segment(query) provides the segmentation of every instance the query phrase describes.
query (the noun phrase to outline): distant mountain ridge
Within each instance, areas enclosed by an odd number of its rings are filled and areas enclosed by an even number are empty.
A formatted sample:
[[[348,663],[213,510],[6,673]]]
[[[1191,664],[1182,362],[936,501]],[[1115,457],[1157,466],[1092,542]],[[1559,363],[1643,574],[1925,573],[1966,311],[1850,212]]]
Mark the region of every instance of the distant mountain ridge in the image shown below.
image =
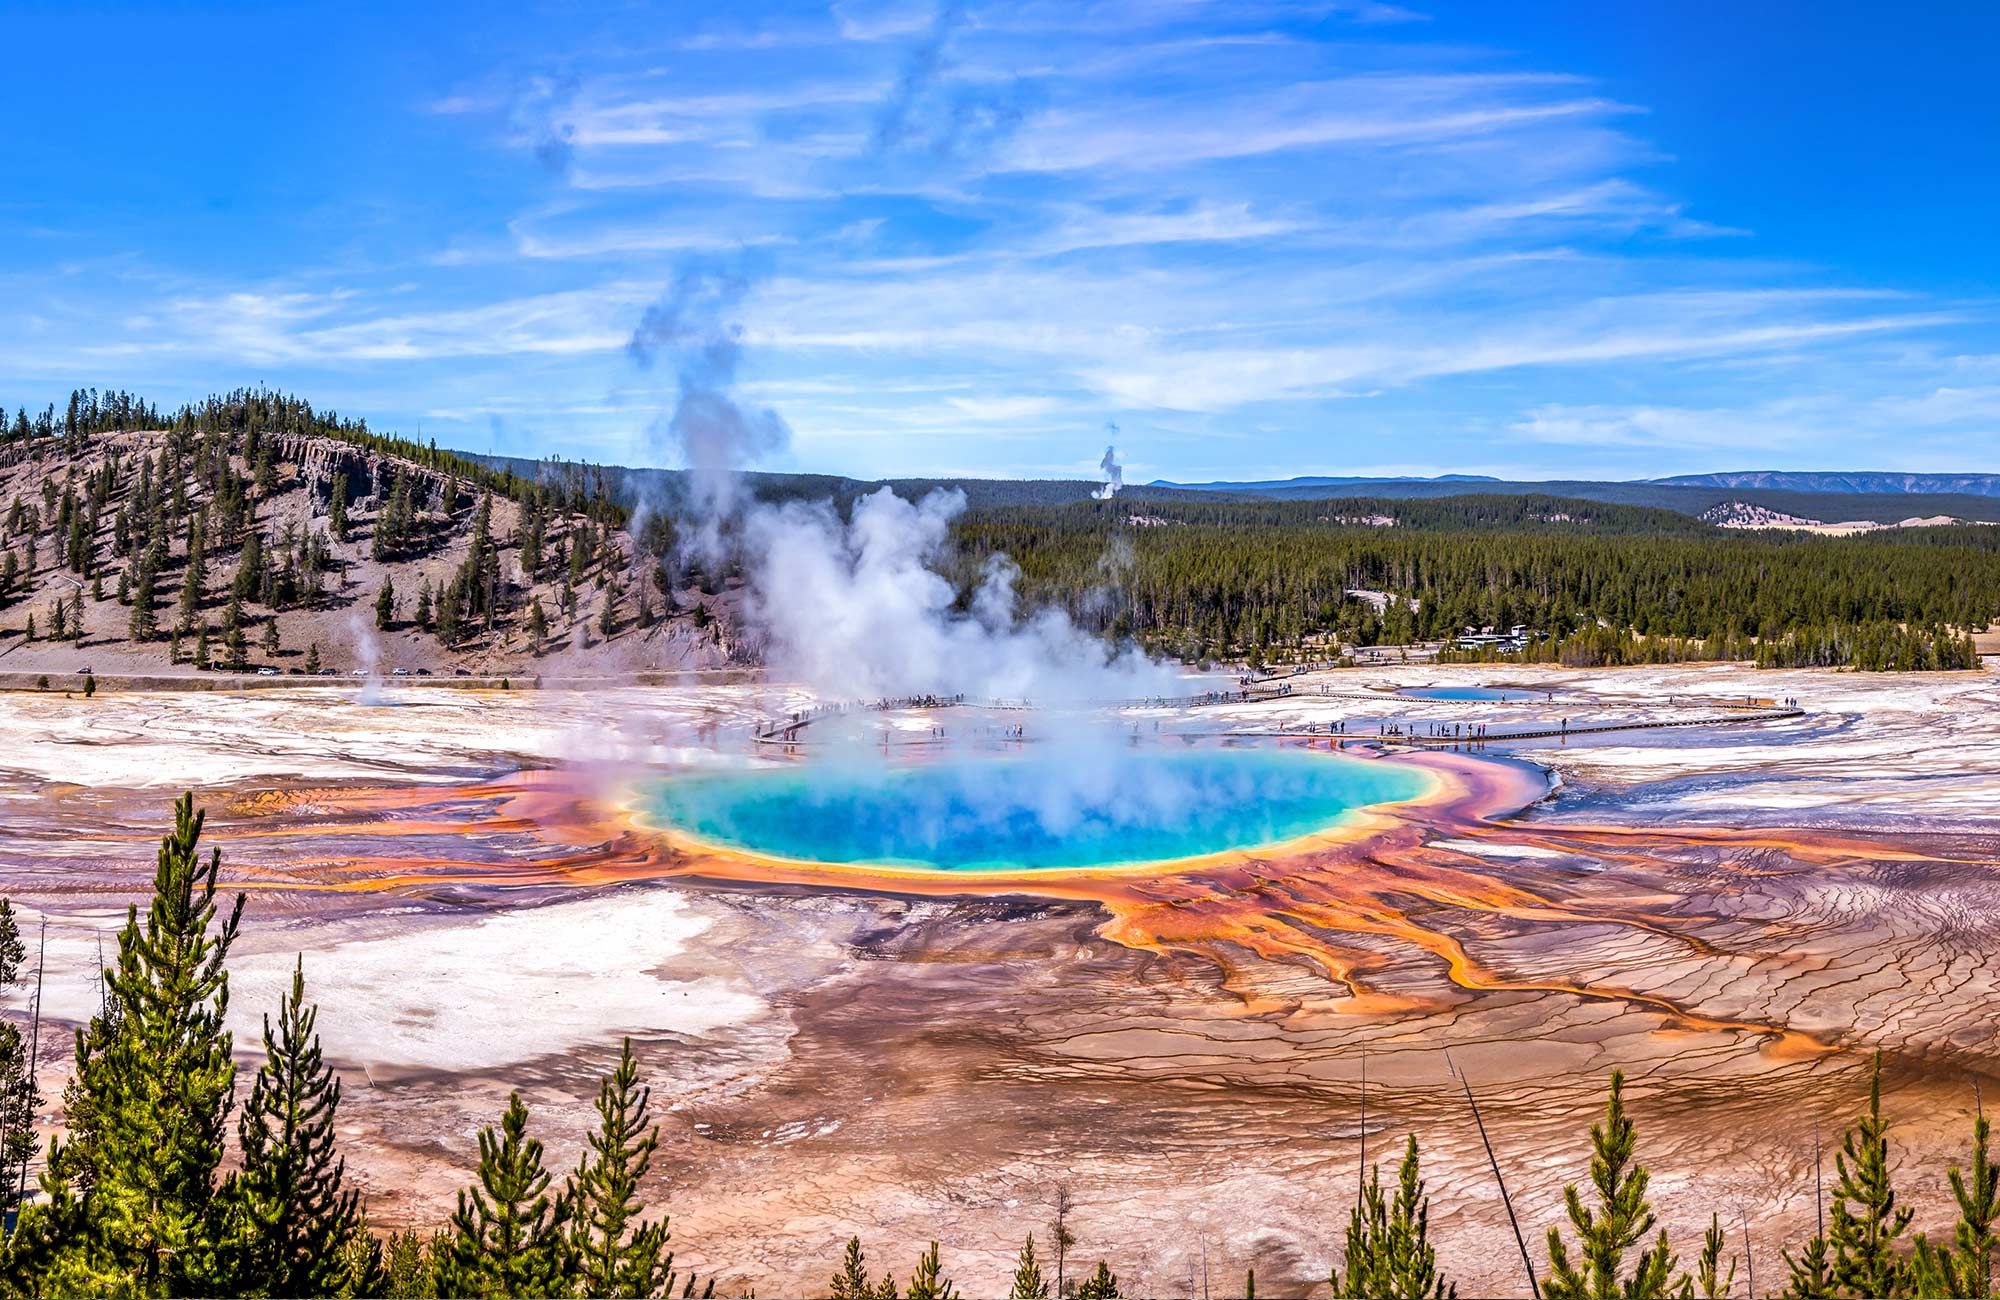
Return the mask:
[[[1672,480],[1561,480],[1527,481],[1464,477],[1356,479],[1305,477],[1290,480],[1211,484],[1143,485],[1127,492],[1256,497],[1275,500],[1320,500],[1332,495],[1394,499],[1437,498],[1470,494],[1539,495],[1664,508],[1695,517],[1732,501],[1799,518],[1896,524],[1913,517],[1947,517],[1978,522],[2000,522],[2000,474],[1932,475],[1770,471],[1750,475],[1776,483],[1822,481],[1826,487],[1726,486],[1696,481],[1706,478],[1726,479],[1732,475],[1688,476]],[[1930,482],[1965,483],[1959,491],[1925,491]],[[1868,484],[1878,480],[1891,486],[1869,491]]]
[[[1446,474],[1435,476],[1305,476],[1279,480],[1245,481],[1223,481],[1190,483],[1159,479],[1143,486],[1155,488],[1259,494],[1281,489],[1289,492],[1300,488],[1343,487],[1366,483],[1492,483],[1501,481],[1490,475]]]
[[[1832,495],[1963,495],[2000,497],[2000,473],[1920,473],[1881,471],[1789,471],[1767,470],[1691,474],[1632,480],[1504,480],[1488,475],[1449,474],[1434,476],[1306,476],[1269,480],[1193,482],[1158,479],[1145,487],[1200,492],[1230,492],[1261,496],[1294,497],[1312,495],[1318,488],[1401,485],[1396,494],[1436,495],[1460,484],[1488,484],[1509,491],[1524,490],[1587,496],[1572,489],[1586,487],[1623,494],[1606,499],[1642,499],[1648,487],[1763,490]]]
[[[1120,501],[1191,501],[1232,497],[1283,501],[1376,498],[1387,500],[1433,499],[1471,495],[1531,495],[1660,508],[1693,517],[1727,503],[1740,502],[1794,517],[1895,524],[1910,518],[1944,516],[1980,522],[2000,522],[2000,475],[1930,476],[1994,480],[1992,492],[1927,493],[1901,489],[1876,492],[1709,486],[1683,482],[1566,480],[1512,481],[1477,475],[1447,475],[1430,478],[1306,476],[1285,480],[1199,483],[1127,483]],[[750,471],[740,476],[750,495],[766,501],[830,499],[844,509],[858,496],[886,486],[912,501],[933,489],[961,490],[973,510],[1077,503],[1092,500],[1102,484],[1090,479],[1025,480],[948,477],[871,480],[836,475]],[[623,507],[674,511],[682,503],[687,486],[686,470],[605,465],[589,467],[593,480]],[[556,463],[509,456],[468,454],[471,460],[533,480],[570,468]],[[1828,475],[1860,484],[1864,475]],[[1902,479],[1920,483],[1926,476],[1898,475]]]
[[[1822,493],[1861,494],[1964,494],[2000,497],[2000,474],[1976,473],[1916,473],[1877,471],[1786,471],[1764,470],[1681,475],[1643,480],[1657,485],[1756,489]]]

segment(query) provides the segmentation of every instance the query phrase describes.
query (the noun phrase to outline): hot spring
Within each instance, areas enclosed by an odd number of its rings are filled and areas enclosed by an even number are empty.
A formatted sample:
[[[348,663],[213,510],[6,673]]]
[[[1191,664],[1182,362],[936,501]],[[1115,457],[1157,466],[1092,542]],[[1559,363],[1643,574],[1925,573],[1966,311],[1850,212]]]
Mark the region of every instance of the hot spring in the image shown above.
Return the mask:
[[[1469,702],[1525,702],[1544,701],[1554,697],[1552,692],[1482,687],[1406,687],[1395,691],[1399,697],[1422,700]]]
[[[907,765],[825,762],[668,780],[646,794],[646,810],[659,822],[718,847],[795,860],[949,871],[1076,869],[1153,863],[1273,845],[1335,827],[1363,808],[1415,798],[1433,788],[1434,777],[1412,768],[1300,749],[1222,748],[1180,750],[1134,747],[1077,753],[1061,749],[1019,757],[950,757]]]

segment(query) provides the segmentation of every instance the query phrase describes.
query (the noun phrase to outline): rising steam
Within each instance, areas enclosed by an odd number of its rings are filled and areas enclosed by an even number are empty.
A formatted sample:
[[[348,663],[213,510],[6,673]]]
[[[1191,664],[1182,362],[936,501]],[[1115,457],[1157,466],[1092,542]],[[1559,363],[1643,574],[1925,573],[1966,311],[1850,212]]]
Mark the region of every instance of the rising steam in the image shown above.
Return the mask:
[[[767,660],[775,671],[827,695],[854,700],[925,693],[1062,704],[1165,693],[1171,672],[1130,647],[1113,649],[1077,628],[1062,610],[1049,608],[1021,616],[1014,588],[1017,571],[1005,557],[993,557],[965,608],[957,608],[955,589],[931,565],[946,552],[952,520],[966,507],[962,492],[933,492],[913,505],[885,487],[855,503],[850,521],[843,523],[828,503],[757,507],[744,524],[751,560],[750,618],[766,639]]]
[[[687,468],[689,486],[680,511],[693,528],[686,544],[706,562],[736,561],[747,580],[744,639],[761,647],[773,672],[831,697],[850,700],[928,694],[1064,703],[1162,694],[1170,689],[1171,671],[1131,647],[1108,647],[1054,608],[1024,614],[1017,608],[1014,565],[996,556],[966,601],[933,566],[946,554],[952,521],[966,506],[962,493],[933,493],[913,505],[884,489],[856,503],[844,521],[831,503],[770,505],[748,501],[741,473],[787,447],[791,431],[777,412],[743,403],[737,391],[743,332],[739,315],[751,281],[743,266],[697,261],[685,265],[632,333],[627,352],[642,369],[671,356],[678,388],[672,413],[652,427],[661,451]],[[970,20],[962,2],[945,0],[878,112],[869,152],[886,167],[894,155],[926,167],[996,140],[1018,120],[1023,102],[1015,85],[974,84],[953,77],[949,46]],[[1107,447],[1105,499],[1122,487],[1122,469]]]
[[[627,352],[642,369],[650,369],[663,353],[673,356],[679,386],[673,412],[649,431],[688,470],[688,512],[699,526],[691,544],[707,560],[722,555],[721,529],[739,508],[740,472],[790,445],[790,428],[776,412],[743,404],[736,393],[742,329],[735,317],[750,282],[743,269],[707,262],[685,264],[661,298],[647,309],[627,345]]]
[[[930,167],[981,153],[1003,142],[1021,124],[1034,97],[1025,83],[1017,79],[953,79],[949,46],[968,21],[966,6],[958,0],[940,4],[923,39],[911,49],[894,85],[878,111],[870,144],[878,160],[897,152],[913,153]]]
[[[372,620],[366,616],[359,605],[349,611],[347,623],[365,680],[356,700],[358,704],[373,707],[383,703],[379,658],[380,652]]]
[[[516,89],[508,113],[512,131],[528,145],[537,161],[552,174],[567,175],[573,163],[575,126],[572,120],[574,100],[579,88],[578,80],[572,75],[538,75],[529,78]]]
[[[1111,500],[1123,487],[1123,466],[1117,461],[1115,446],[1108,444],[1100,463],[1100,468],[1105,477],[1104,483],[1093,495],[1096,500]]]

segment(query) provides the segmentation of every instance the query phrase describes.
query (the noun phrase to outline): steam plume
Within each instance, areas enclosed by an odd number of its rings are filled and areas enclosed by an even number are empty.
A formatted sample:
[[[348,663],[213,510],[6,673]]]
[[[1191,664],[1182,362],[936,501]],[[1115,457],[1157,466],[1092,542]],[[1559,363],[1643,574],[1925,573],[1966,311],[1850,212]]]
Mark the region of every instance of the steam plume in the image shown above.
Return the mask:
[[[552,174],[567,175],[573,160],[574,124],[569,120],[578,82],[574,76],[537,75],[528,79],[516,92],[509,110],[511,124],[517,136],[526,140],[538,162]]]
[[[1123,488],[1123,466],[1116,460],[1115,445],[1108,445],[1100,462],[1100,468],[1105,476],[1105,482],[1093,495],[1096,500],[1110,500]],[[1116,426],[1111,426],[1115,433]]]
[[[1025,116],[1029,97],[1019,81],[974,85],[950,82],[949,43],[967,21],[966,6],[956,0],[941,3],[924,38],[913,48],[895,84],[879,110],[871,142],[878,155],[901,149],[915,149],[936,159],[947,159],[996,143],[1010,134]]]
[[[790,445],[790,428],[774,410],[744,406],[735,391],[742,351],[740,323],[733,318],[750,283],[742,269],[705,262],[684,265],[662,297],[647,309],[627,345],[627,352],[642,369],[650,369],[663,352],[673,354],[679,390],[674,411],[650,431],[688,469],[689,505],[698,527],[694,547],[706,558],[715,559],[721,551],[720,527],[738,511],[739,472]]]
[[[347,622],[365,678],[363,687],[357,698],[358,704],[373,706],[382,703],[382,685],[379,666],[379,647],[372,621],[364,615],[360,605],[350,609]]]
[[[759,507],[745,521],[753,560],[750,615],[767,640],[767,659],[773,670],[825,694],[843,698],[962,693],[974,698],[1066,703],[1167,693],[1171,672],[1132,648],[1111,648],[1076,627],[1061,609],[1047,608],[1021,616],[1014,588],[1018,570],[1002,556],[993,558],[965,609],[956,608],[956,591],[930,564],[946,551],[951,522],[966,506],[962,492],[933,492],[913,505],[885,487],[855,503],[850,521],[843,523],[828,503]]]

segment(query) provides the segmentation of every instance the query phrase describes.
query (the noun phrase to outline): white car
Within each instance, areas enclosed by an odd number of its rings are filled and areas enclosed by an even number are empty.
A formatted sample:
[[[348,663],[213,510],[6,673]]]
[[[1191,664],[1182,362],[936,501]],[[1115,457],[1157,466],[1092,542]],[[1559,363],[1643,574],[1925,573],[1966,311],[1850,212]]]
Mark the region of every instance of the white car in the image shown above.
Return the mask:
[[[278,668],[266,666],[256,670],[256,675],[261,677],[268,676],[276,676],[280,675]]]

